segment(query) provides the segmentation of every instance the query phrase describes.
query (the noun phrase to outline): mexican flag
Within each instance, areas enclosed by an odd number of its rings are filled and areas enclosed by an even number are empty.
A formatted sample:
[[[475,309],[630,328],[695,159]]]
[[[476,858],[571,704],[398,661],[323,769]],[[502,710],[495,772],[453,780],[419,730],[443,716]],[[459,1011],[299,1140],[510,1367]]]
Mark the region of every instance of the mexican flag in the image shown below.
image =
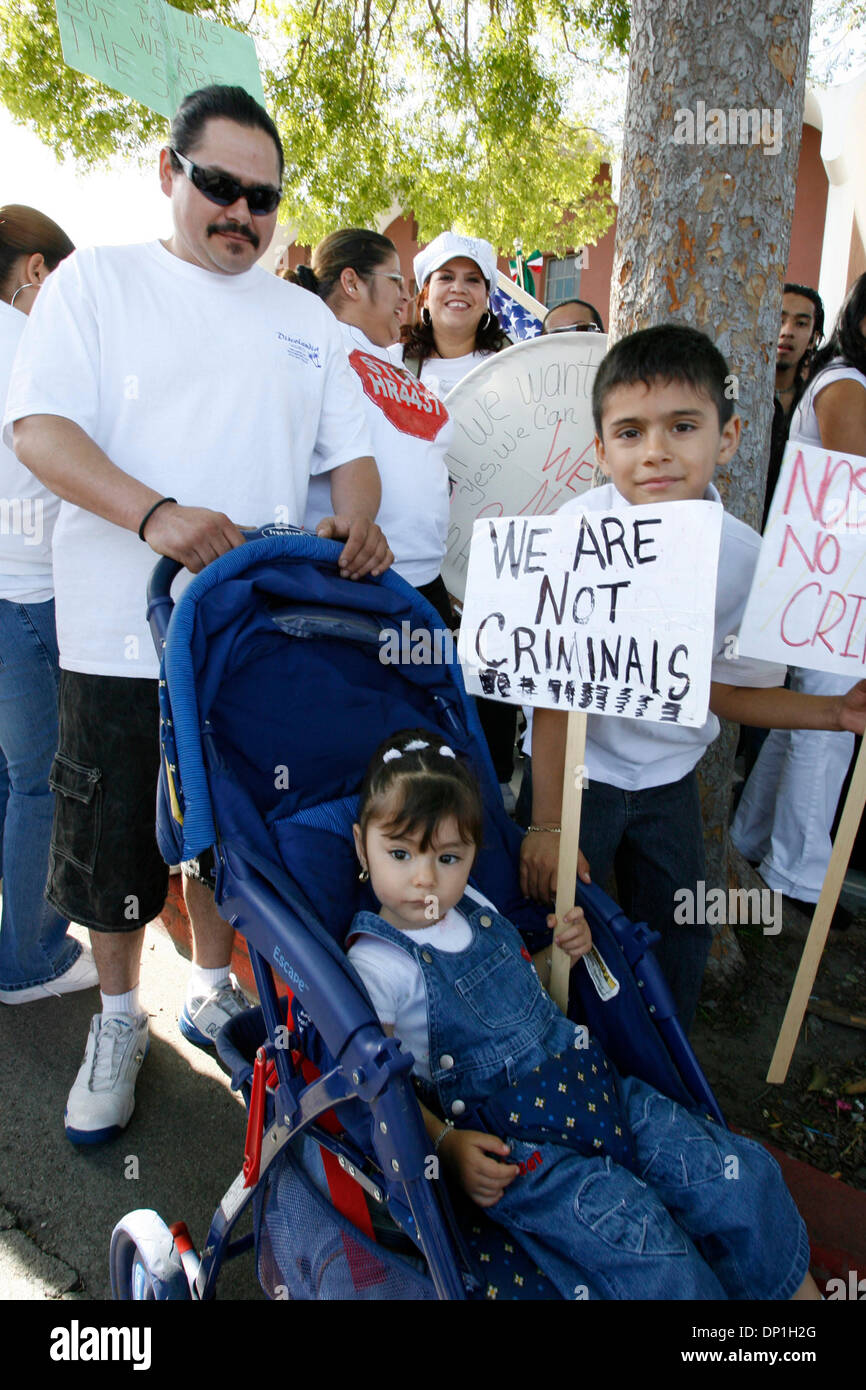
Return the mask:
[[[533,296],[537,296],[537,286],[532,271],[542,272],[543,266],[543,253],[537,250],[522,259],[522,276],[521,272],[521,265],[517,258],[509,260],[509,270],[512,279]]]

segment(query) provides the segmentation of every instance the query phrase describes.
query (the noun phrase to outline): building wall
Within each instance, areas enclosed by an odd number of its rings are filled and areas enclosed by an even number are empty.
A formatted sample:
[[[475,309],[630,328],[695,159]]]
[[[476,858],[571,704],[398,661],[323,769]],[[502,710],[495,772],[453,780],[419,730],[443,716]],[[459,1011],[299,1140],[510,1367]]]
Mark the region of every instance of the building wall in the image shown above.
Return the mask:
[[[786,281],[817,287],[819,283],[821,257],[829,183],[820,155],[821,132],[811,125],[804,125],[801,146]]]

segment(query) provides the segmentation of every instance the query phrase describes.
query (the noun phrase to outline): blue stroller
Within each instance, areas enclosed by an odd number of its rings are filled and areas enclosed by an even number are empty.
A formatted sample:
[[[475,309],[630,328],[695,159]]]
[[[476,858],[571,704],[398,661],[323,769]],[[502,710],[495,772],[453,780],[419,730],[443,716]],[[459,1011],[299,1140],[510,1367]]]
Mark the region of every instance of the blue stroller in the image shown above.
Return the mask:
[[[486,812],[483,845],[471,881],[539,947],[546,937],[543,909],[521,897],[516,875],[520,832],[506,816],[480,727],[456,661],[442,660],[434,636],[442,621],[422,597],[392,573],[361,584],[341,579],[336,562],[342,546],[284,527],[266,527],[194,578],[174,607],[169,588],[180,567],[163,559],[150,580],[148,617],[162,660],[158,842],[169,863],[213,853],[216,904],[247,941],[261,1004],[223,1028],[216,1050],[248,1105],[245,1165],[219,1203],[200,1258],[182,1226],[169,1228],[155,1212],[133,1211],[114,1228],[110,1256],[113,1295],[123,1299],[210,1299],[223,1261],[255,1246],[259,1280],[270,1297],[301,1299],[557,1298],[558,1294],[528,1256],[478,1208],[431,1177],[429,1146],[411,1080],[411,1058],[383,1033],[365,990],[343,953],[342,940],[357,909],[376,906],[358,878],[351,831],[361,779],[372,752],[390,732],[418,726],[442,736],[471,762],[482,786]],[[602,1003],[584,968],[572,971],[570,1013],[587,1024],[620,1070],[724,1121],[679,1025],[645,926],[631,924],[600,888],[577,886],[597,946],[620,982],[619,993]],[[384,634],[397,634],[400,660],[385,662]],[[235,1239],[234,1228],[252,1203],[253,1232]],[[289,987],[289,999],[278,997],[275,974]]]

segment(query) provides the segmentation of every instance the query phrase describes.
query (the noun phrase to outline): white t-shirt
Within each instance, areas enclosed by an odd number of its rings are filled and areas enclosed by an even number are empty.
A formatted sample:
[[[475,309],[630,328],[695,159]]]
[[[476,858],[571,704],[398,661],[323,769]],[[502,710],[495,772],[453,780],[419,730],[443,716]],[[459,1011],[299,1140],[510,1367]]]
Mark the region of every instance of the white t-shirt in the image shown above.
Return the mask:
[[[427,388],[441,399],[445,399],[450,391],[473,369],[492,354],[475,351],[470,354],[452,358],[427,357],[421,366],[420,379]],[[387,350],[391,360],[399,365],[403,363],[403,344],[397,344]]]
[[[16,457],[10,448],[0,441],[0,598],[20,603],[40,603],[52,599],[51,539],[60,503]],[[0,404],[4,400],[18,346],[27,322],[27,316],[0,299]]]
[[[617,716],[588,715],[587,723],[586,764],[588,778],[630,791],[675,783],[693,769],[719,730],[719,720],[711,712],[701,728],[648,722]],[[758,688],[782,686],[786,675],[786,667],[749,658],[730,656],[731,644],[725,640],[738,632],[760,549],[761,538],[753,529],[724,511],[716,593],[714,641],[711,681]],[[565,503],[559,513],[626,509],[631,505],[611,483],[591,490]],[[711,483],[704,495],[705,500],[721,501],[718,491]]]
[[[426,992],[422,973],[413,956],[386,940],[360,933],[349,948],[348,958],[363,980],[380,1021],[393,1026],[395,1034],[401,1043],[415,1058],[415,1070],[428,1081],[432,1080],[429,1062],[429,1041]],[[452,908],[439,922],[413,930],[410,934],[414,943],[452,953],[464,950],[471,944],[472,930],[467,920],[456,908]],[[496,910],[490,900],[468,885],[465,895],[478,905]]]
[[[849,379],[857,382],[866,389],[866,377],[859,371],[846,363],[841,359],[835,359],[809,382],[793,414],[788,437],[789,442],[796,442],[823,447],[815,407],[815,399],[827,386]],[[866,441],[864,441],[864,452],[866,452]]]
[[[93,248],[72,254],[50,277],[29,317],[13,371],[4,423],[35,414],[55,414],[76,422],[120,469],[180,502],[223,511],[240,526],[252,527],[275,522],[302,523],[310,477],[372,452],[356,378],[348,367],[338,324],[321,300],[255,266],[238,276],[219,275],[181,260],[156,242],[136,246]],[[145,592],[156,554],[132,533],[64,501],[54,535],[54,572],[61,667],[80,672],[131,677],[156,677],[159,668],[145,620]]]
[[[415,587],[431,583],[439,574],[446,547],[449,513],[449,482],[445,459],[454,429],[448,413],[437,397],[409,373],[392,362],[388,349],[374,345],[356,326],[340,323],[349,362],[361,385],[366,419],[382,484],[382,502],[376,519],[395,556],[394,571]],[[311,480],[305,523],[312,531],[323,517],[332,514],[328,478]]]

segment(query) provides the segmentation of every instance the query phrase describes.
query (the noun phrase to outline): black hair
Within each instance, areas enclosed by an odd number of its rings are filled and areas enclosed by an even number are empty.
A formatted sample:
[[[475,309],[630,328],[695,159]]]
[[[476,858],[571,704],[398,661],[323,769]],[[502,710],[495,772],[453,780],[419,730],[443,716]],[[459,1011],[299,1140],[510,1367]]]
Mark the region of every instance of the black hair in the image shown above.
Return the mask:
[[[831,337],[826,344],[814,357],[810,379],[813,380],[816,373],[836,358],[842,358],[844,362],[866,375],[866,341],[860,326],[866,315],[866,273],[864,273],[852,285],[838,314]]]
[[[786,282],[783,287],[783,294],[794,294],[806,298],[812,303],[814,310],[813,331],[819,343],[823,335],[825,315],[823,302],[819,293],[812,287],[794,283]]]
[[[352,268],[362,280],[369,275],[391,255],[396,253],[396,248],[389,238],[375,231],[348,227],[329,234],[312,250],[312,265],[301,265],[292,270],[281,272],[283,278],[317,294],[327,303],[338,286],[343,269]]]
[[[359,796],[358,821],[363,842],[369,822],[378,817],[395,792],[400,795],[384,828],[395,834],[415,835],[420,829],[422,851],[429,847],[438,824],[446,817],[454,816],[462,841],[479,849],[483,834],[483,805],[478,782],[466,763],[450,750],[444,738],[425,729],[399,731],[383,741],[371,758]]]
[[[594,424],[598,435],[602,436],[602,414],[605,401],[610,392],[620,386],[641,383],[649,387],[657,381],[686,383],[709,397],[716,406],[721,430],[734,413],[733,401],[725,394],[730,378],[727,362],[722,354],[703,332],[688,326],[670,323],[640,330],[620,339],[607,353],[600,364],[593,387],[592,402]]]
[[[602,319],[597,309],[590,302],[574,298],[562,301],[556,305],[549,308],[542,323],[542,333],[545,332],[548,320],[552,313],[562,307],[573,304],[585,307],[590,311],[593,321],[601,333],[605,331]]]
[[[284,166],[284,150],[278,130],[269,114],[244,88],[219,84],[213,84],[186,95],[177,111],[171,124],[169,145],[183,155],[189,155],[201,138],[208,119],[223,118],[252,129],[261,129],[273,139],[278,153],[279,177],[282,182]],[[171,161],[175,167],[179,167],[173,156]]]
[[[0,208],[0,297],[4,297],[16,261],[23,256],[28,258],[34,254],[41,253],[49,271],[54,270],[60,262],[75,250],[74,245],[62,228],[46,215],[26,205],[7,205]]]

